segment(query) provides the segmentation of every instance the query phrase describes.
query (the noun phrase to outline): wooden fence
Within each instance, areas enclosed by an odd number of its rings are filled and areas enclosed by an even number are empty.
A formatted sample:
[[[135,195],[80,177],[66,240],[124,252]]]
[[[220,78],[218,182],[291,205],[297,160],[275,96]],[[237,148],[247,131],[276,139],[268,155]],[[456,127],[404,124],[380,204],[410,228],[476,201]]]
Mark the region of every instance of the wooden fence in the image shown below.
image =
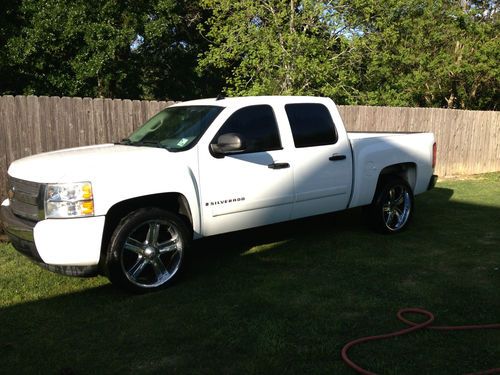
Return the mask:
[[[156,112],[173,103],[162,101],[139,101],[83,98],[20,96],[2,96],[0,100],[0,200],[6,196],[6,177],[8,165],[15,160],[29,155],[58,149],[117,141],[125,137]],[[438,144],[438,160],[437,173],[442,176],[448,175],[480,173],[500,170],[500,112],[469,111],[437,109],[352,106],[341,106],[340,110],[347,128],[353,131],[431,131],[435,133]]]

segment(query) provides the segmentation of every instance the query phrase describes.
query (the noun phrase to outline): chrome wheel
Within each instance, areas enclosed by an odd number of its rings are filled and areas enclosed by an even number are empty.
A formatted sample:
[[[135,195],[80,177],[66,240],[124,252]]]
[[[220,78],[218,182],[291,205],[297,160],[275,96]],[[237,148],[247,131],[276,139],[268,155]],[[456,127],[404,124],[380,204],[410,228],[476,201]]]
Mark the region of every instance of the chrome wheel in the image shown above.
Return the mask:
[[[373,200],[370,206],[365,207],[365,211],[372,227],[379,232],[385,234],[396,234],[406,229],[411,220],[414,213],[414,197],[412,189],[406,180],[398,176],[386,175],[382,175],[379,179]]]
[[[411,194],[406,185],[393,185],[388,189],[382,205],[382,210],[383,220],[387,229],[390,231],[397,231],[404,227],[407,222],[411,212],[412,202]]]
[[[183,242],[178,227],[172,222],[168,220],[158,219],[143,222],[130,231],[122,247],[120,260],[123,273],[130,282],[135,285],[142,288],[154,288],[164,284],[172,278],[177,272],[182,261],[183,253]]]

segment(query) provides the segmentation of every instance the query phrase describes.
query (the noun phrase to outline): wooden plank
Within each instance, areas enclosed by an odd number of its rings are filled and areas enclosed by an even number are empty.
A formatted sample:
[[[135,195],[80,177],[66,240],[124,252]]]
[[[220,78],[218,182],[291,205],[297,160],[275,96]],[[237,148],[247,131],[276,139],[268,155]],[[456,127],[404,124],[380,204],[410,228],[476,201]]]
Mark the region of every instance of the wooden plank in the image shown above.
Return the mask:
[[[437,162],[435,171],[438,175],[443,176],[443,162],[442,160],[443,150],[445,146],[442,142],[443,142],[443,133],[446,132],[447,124],[439,123],[436,121],[438,117],[437,113],[430,111],[426,117],[421,119],[424,123],[424,130],[429,132],[433,132],[435,137],[435,141],[437,145]],[[418,124],[420,122],[416,121],[414,122]]]
[[[55,98],[54,117],[54,129],[55,133],[54,142],[55,149],[58,150],[64,148],[64,141],[65,127],[63,124],[64,120],[62,118],[63,110],[62,106],[63,106],[62,98],[57,97]]]
[[[141,110],[142,122],[140,123],[145,123],[151,116],[149,115],[150,111],[149,107],[151,105],[149,101],[141,101]]]
[[[445,151],[444,160],[446,168],[446,175],[451,175],[459,173],[460,169],[461,159],[460,161],[458,152],[460,148],[460,135],[462,131],[462,124],[454,113],[447,112],[443,114],[443,118],[449,126],[448,145]]]
[[[74,139],[77,134],[76,125],[73,120],[74,120],[73,113],[74,108],[71,97],[61,97],[61,106],[60,119],[61,123],[60,124],[64,130],[63,129],[64,135],[62,139],[62,149],[72,148],[71,147],[76,147]]]
[[[15,114],[16,110],[15,99],[13,96],[4,96],[3,99],[4,99],[3,108],[5,112],[5,116],[3,116],[4,122],[4,129],[6,133],[5,141],[6,153],[7,165],[10,165],[16,158],[16,149],[20,147],[18,140],[16,119]]]
[[[86,145],[85,139],[86,137],[86,127],[84,114],[83,109],[83,98],[72,98],[72,102],[71,119],[74,125],[74,138],[72,141],[73,147],[80,147]]]
[[[484,145],[483,158],[485,162],[482,168],[489,170],[494,170],[497,163],[495,156],[495,145],[492,141],[492,139],[495,139],[495,129],[494,116],[490,116],[490,113],[485,111],[481,111],[481,117],[484,130],[483,139]],[[496,127],[500,127],[500,122],[498,122]]]
[[[122,129],[123,127],[123,131],[120,135],[120,139],[128,137],[134,130],[133,108],[133,104],[131,100],[125,99],[127,100],[123,100],[123,124]]]
[[[67,112],[69,131],[68,138],[68,143],[66,147],[70,147],[70,148],[79,146],[79,138],[78,119],[79,103],[81,102],[81,98],[68,98],[66,101],[65,108]]]
[[[7,154],[8,150],[7,145],[7,139],[9,136],[7,132],[7,128],[11,125],[7,123],[8,119],[7,112],[8,110],[6,97],[0,97],[0,162],[0,203],[7,197],[7,179],[8,161]]]
[[[490,138],[491,156],[495,160],[492,166],[492,170],[499,171],[500,169],[500,112],[488,112],[489,117],[488,121],[490,124],[491,128],[490,132],[491,136]]]
[[[111,142],[117,142],[126,137],[127,136],[124,125],[125,125],[124,120],[124,108],[122,100],[115,99],[113,101],[112,124],[112,135]]]
[[[113,122],[113,100],[111,99],[104,99],[104,105],[103,109],[104,109],[103,113],[105,137],[105,143],[110,143],[113,137],[113,128],[112,130]]]
[[[482,121],[481,114],[476,112],[467,111],[471,113],[473,120],[472,127],[471,131],[473,139],[472,138],[469,140],[469,144],[475,143],[475,147],[470,147],[470,152],[468,162],[468,169],[471,171],[484,169],[485,162],[487,158],[484,157],[483,153],[485,145],[484,132],[484,125]]]
[[[91,98],[85,97],[82,101],[82,108],[81,117],[82,119],[80,125],[80,131],[84,130],[82,136],[84,137],[79,140],[82,145],[91,145],[95,144],[96,140],[95,133],[95,128],[93,112],[93,102]]]
[[[15,100],[15,108],[16,132],[18,148],[15,154],[15,159],[17,159],[34,154],[34,152],[31,148],[30,142],[30,138],[33,136],[30,128],[29,127],[28,117],[27,102],[27,96],[16,96],[14,100]]]
[[[467,120],[462,123],[459,141],[460,146],[457,150],[457,157],[460,157],[461,163],[460,174],[468,174],[472,168],[469,167],[473,163],[472,156],[471,147],[473,143],[472,130],[475,126],[473,117],[470,111],[465,111],[461,113],[456,113],[457,117],[461,115]]]
[[[93,122],[94,126],[95,144],[101,144],[106,142],[106,132],[104,118],[104,100],[100,98],[96,98],[98,99],[93,99],[92,103],[93,111]]]
[[[3,97],[3,105],[4,115],[1,116],[4,121],[6,157],[7,161],[6,163],[8,167],[13,161],[17,159],[16,154],[16,149],[20,147],[18,139],[17,130],[16,117],[16,105],[14,97],[10,95]]]
[[[144,123],[144,121],[142,111],[142,105],[141,101],[135,99],[132,103],[132,112],[133,130],[135,130]]]
[[[59,150],[59,145],[60,135],[58,131],[59,124],[58,119],[60,103],[60,97],[50,97],[50,117],[52,133],[51,134],[51,138],[52,150]]]
[[[148,106],[148,110],[147,115],[148,119],[152,117],[159,112],[159,104],[158,102],[153,100],[154,101],[149,101]]]
[[[40,118],[40,107],[39,98],[35,96],[27,96],[27,129],[31,135],[29,141],[28,139],[30,149],[33,154],[37,154],[42,152],[42,142]]]
[[[41,131],[40,139],[41,147],[43,152],[55,150],[54,140],[57,136],[55,132],[54,125],[54,114],[55,102],[54,98],[50,98],[46,96],[42,96],[38,98],[39,102],[40,110],[40,133]]]

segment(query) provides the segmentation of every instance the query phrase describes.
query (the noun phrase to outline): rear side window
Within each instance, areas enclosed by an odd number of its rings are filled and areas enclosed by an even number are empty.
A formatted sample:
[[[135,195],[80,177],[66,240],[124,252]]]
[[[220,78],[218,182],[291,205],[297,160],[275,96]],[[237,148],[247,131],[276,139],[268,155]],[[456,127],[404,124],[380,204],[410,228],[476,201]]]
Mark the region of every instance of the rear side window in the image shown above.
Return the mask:
[[[336,143],[338,139],[334,124],[329,111],[324,105],[312,103],[302,103],[298,104],[286,104],[285,108],[292,131],[295,147],[299,148],[324,145],[332,144]]]
[[[245,139],[246,145],[246,151],[243,153],[259,152],[277,150],[282,148],[277,124],[273,110],[269,105],[256,105],[240,109],[231,115],[221,128],[214,139],[214,143],[220,135],[228,133],[238,133]]]

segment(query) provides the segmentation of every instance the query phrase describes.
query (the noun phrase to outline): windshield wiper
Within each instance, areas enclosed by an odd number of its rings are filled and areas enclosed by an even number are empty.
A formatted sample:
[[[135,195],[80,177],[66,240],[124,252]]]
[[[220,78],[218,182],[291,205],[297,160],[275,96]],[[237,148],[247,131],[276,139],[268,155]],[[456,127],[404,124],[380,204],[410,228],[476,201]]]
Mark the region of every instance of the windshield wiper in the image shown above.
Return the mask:
[[[128,138],[124,138],[119,142],[114,142],[115,145],[119,145],[117,144],[124,145],[128,145],[132,144],[132,141]]]
[[[127,138],[125,138],[120,141],[120,142],[114,144],[128,145],[133,146],[144,146],[162,148],[166,149],[170,151],[169,147],[163,145],[160,141],[150,140],[133,141]]]
[[[143,146],[151,146],[161,148],[163,148],[163,146],[159,141],[149,140],[142,140],[140,141],[133,142],[130,144],[134,145]]]

